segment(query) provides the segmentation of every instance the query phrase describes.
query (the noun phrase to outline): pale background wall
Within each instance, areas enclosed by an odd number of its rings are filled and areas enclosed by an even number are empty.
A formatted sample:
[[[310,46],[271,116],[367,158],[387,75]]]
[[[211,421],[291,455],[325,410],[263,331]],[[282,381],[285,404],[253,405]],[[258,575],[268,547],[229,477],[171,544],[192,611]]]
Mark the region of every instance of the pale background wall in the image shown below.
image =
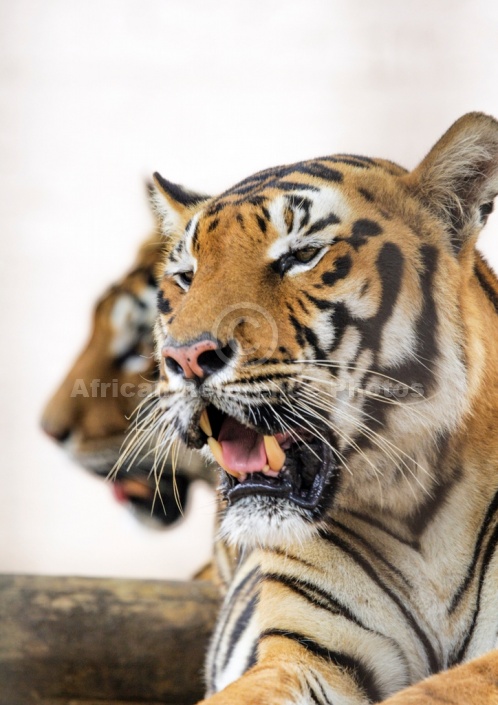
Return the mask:
[[[463,112],[480,109],[498,116],[498,4],[493,0],[305,0],[252,0],[248,2],[187,0],[18,0],[0,3],[0,235],[1,395],[0,572],[22,572],[163,577],[186,577],[210,554],[212,495],[199,485],[191,512],[183,526],[168,532],[152,532],[138,526],[112,499],[108,488],[71,464],[38,430],[38,413],[87,335],[90,307],[97,294],[129,265],[136,246],[151,225],[142,190],[143,179],[158,168],[166,177],[205,191],[216,191],[262,167],[336,151],[348,151],[389,158],[413,167],[438,137]],[[498,220],[495,214],[481,245],[498,266]]]

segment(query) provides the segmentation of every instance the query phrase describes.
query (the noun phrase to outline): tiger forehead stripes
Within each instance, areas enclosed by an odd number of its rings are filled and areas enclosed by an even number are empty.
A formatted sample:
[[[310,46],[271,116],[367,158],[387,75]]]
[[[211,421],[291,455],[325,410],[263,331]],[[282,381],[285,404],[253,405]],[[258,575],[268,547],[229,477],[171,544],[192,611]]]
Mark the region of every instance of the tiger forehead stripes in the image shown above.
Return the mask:
[[[498,348],[498,282],[474,247],[498,191],[498,122],[474,112],[456,122],[413,172],[386,161],[349,155],[326,157],[259,172],[215,198],[200,196],[155,175],[157,210],[162,218],[167,252],[161,279],[156,334],[163,446],[168,449],[178,437],[220,465],[221,537],[239,548],[242,558],[226,598],[207,662],[207,692],[212,705],[261,703],[358,705],[377,702],[424,677],[495,648],[498,628]]]

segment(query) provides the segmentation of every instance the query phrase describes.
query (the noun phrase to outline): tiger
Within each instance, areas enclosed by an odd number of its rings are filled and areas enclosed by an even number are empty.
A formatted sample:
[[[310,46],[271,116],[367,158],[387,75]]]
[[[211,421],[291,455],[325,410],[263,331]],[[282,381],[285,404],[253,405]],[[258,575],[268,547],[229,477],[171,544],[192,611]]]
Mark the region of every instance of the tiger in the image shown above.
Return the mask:
[[[475,245],[498,192],[498,121],[482,113],[470,113],[457,120],[411,172],[386,159],[341,153],[259,171],[217,196],[207,197],[155,174],[155,206],[162,223],[165,253],[160,275],[155,333],[159,378],[150,402],[150,424],[162,427],[164,449],[182,442],[219,466],[220,543],[233,548],[237,557],[205,662],[206,705],[367,705],[393,697],[392,703],[497,703],[498,674],[498,347],[498,280]],[[451,670],[418,687],[425,677]],[[473,672],[476,677],[475,691],[468,689]]]
[[[162,257],[163,245],[156,227],[140,246],[131,269],[101,296],[94,307],[92,331],[88,342],[46,405],[42,414],[41,425],[46,434],[60,445],[73,460],[101,478],[107,478],[115,466],[129,429],[140,415],[140,404],[145,401],[158,378],[157,366],[154,358],[153,327],[155,318],[157,291],[156,269]],[[132,455],[116,474],[111,486],[115,498],[126,506],[140,522],[153,528],[167,527],[181,519],[183,510],[187,506],[190,483],[199,478],[212,484],[213,472],[208,472],[202,459],[185,450],[179,456],[174,480],[170,462],[158,483],[151,473],[153,465],[150,446],[144,446],[134,459]]]

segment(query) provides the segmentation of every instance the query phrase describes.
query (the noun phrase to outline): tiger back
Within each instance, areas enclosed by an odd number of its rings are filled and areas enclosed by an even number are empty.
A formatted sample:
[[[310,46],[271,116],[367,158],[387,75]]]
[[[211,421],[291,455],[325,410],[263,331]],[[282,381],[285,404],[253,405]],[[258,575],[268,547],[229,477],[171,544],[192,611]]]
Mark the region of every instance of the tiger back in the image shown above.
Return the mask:
[[[207,199],[156,176],[156,206],[162,218],[167,252],[159,286],[159,317],[156,325],[159,409],[166,444],[180,439],[220,465],[221,538],[239,549],[241,560],[223,606],[206,665],[207,700],[211,705],[283,704],[362,705],[378,702],[431,675],[495,649],[498,625],[498,283],[474,245],[490,213],[498,187],[498,123],[488,116],[473,112],[456,122],[412,173],[387,161],[343,154],[270,169],[248,178],[214,199]],[[481,689],[472,702],[493,703]],[[498,654],[489,657],[498,671]]]

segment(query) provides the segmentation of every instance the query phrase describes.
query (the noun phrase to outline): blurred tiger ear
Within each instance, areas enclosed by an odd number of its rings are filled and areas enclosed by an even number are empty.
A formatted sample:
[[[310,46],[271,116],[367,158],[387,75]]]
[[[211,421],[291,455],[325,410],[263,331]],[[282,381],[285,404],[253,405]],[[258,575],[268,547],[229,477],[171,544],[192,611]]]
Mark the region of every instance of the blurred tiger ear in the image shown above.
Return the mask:
[[[191,191],[180,185],[171,182],[165,179],[156,171],[153,175],[153,183],[150,199],[154,209],[162,223],[163,230],[165,234],[183,228],[191,215],[194,208],[210,198],[209,196]]]
[[[411,190],[446,224],[454,250],[458,252],[464,244],[482,228],[493,208],[493,200],[498,192],[498,121],[482,113],[470,113],[457,120],[436,144],[425,158],[415,170],[403,178]]]

